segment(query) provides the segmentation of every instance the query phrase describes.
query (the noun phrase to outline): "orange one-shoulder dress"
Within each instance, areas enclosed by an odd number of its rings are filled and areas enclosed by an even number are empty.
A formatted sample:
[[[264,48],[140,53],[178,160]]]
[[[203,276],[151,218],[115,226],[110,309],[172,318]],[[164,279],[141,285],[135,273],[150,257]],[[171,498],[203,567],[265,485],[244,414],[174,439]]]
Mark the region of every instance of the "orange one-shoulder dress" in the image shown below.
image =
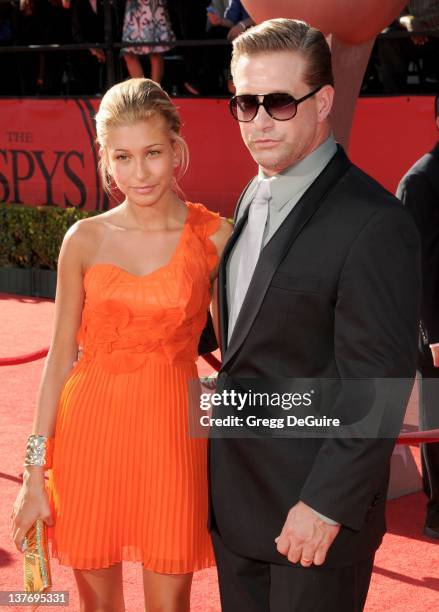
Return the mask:
[[[61,564],[80,569],[99,569],[124,560],[139,562],[147,569],[162,573],[180,574],[215,565],[207,524],[208,501],[207,460],[207,439],[191,437],[188,424],[189,386],[198,377],[196,365],[198,342],[206,321],[210,297],[210,274],[219,261],[216,249],[209,237],[219,229],[220,217],[200,204],[187,203],[188,213],[179,242],[170,261],[146,276],[134,275],[111,263],[95,263],[86,272],[84,278],[85,297],[81,326],[76,337],[84,353],[64,382],[58,403],[52,468],[49,472],[47,488],[55,525],[49,529],[50,552]]]

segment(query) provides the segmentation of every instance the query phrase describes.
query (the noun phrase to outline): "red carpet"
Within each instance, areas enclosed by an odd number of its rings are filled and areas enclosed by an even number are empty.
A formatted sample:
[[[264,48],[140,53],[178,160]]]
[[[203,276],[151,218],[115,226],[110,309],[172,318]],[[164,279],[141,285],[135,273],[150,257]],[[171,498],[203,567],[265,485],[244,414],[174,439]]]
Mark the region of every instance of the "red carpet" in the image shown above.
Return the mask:
[[[388,533],[377,555],[366,611],[423,612],[439,610],[439,547],[437,543],[422,536],[425,499],[422,493],[417,493],[388,502]],[[21,467],[26,439],[30,431],[36,395],[43,364],[43,360],[27,364],[0,368],[0,385],[3,390],[0,408],[0,477],[1,495],[0,518],[0,590],[22,590],[22,556],[15,551],[10,538],[10,512],[20,484]],[[29,353],[49,344],[53,312],[53,302],[0,294],[0,329],[2,341],[0,357]],[[191,609],[195,612],[219,612],[220,608],[215,570],[211,569],[195,574]],[[128,612],[138,612],[143,609],[143,599],[140,567],[134,564],[124,563],[124,581],[126,608]],[[70,591],[70,607],[61,609],[79,610],[75,586],[70,568],[61,567],[55,559],[52,563],[53,582],[56,589]],[[210,367],[200,362],[203,376],[210,371]],[[10,610],[30,610],[30,607],[11,607]],[[54,609],[42,605],[39,610]]]

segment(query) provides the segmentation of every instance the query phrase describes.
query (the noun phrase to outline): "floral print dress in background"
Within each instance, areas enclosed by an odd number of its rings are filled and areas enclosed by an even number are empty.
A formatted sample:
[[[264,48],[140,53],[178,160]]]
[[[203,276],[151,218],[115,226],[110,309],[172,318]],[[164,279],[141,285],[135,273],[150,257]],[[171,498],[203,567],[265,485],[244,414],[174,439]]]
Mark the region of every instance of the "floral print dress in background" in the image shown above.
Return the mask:
[[[162,42],[165,44],[158,46],[150,46],[134,47],[123,49],[121,53],[132,53],[144,55],[152,53],[162,53],[172,48],[175,37],[170,21],[168,13],[166,0],[126,0],[122,40],[125,42],[144,42],[153,41]]]

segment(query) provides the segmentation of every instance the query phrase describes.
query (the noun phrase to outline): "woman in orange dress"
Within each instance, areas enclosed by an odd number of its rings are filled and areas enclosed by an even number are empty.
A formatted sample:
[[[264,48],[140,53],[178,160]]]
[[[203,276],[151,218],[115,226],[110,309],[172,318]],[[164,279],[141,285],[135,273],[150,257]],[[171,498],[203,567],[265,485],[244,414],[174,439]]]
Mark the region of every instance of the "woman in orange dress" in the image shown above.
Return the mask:
[[[122,583],[122,560],[142,562],[146,608],[150,611],[183,612],[188,610],[192,572],[215,564],[207,527],[207,440],[191,437],[188,425],[189,383],[197,378],[196,359],[200,335],[206,323],[218,261],[231,230],[228,222],[199,204],[181,201],[176,192],[176,174],[186,166],[186,146],[180,135],[180,118],[168,95],[150,79],[132,79],[111,88],[103,98],[96,119],[102,178],[107,188],[115,184],[125,196],[123,203],[103,214],[77,222],[66,234],[59,255],[54,332],[40,387],[22,487],[13,509],[13,538],[20,551],[26,532],[38,517],[48,523],[52,556],[74,569],[82,611],[124,610]],[[47,490],[44,483],[44,468],[50,467]],[[52,464],[48,458],[49,448],[53,448]],[[78,347],[82,348],[82,356],[77,362]],[[39,443],[39,458],[34,451]]]

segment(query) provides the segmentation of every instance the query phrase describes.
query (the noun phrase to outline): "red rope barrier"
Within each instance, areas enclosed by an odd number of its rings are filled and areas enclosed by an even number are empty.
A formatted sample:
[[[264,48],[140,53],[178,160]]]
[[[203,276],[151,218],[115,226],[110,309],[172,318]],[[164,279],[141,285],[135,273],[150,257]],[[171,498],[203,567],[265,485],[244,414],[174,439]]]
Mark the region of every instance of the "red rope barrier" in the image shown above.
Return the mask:
[[[48,352],[48,347],[35,352],[19,356],[14,357],[0,358],[0,366],[17,365],[37,360],[46,356]],[[211,352],[202,356],[208,364],[217,371],[221,368],[221,363]]]
[[[12,357],[0,358],[0,366],[17,365],[21,364],[26,363],[40,359],[44,357],[48,354],[48,348],[45,348],[28,354]]]
[[[397,444],[404,445],[410,445],[422,443],[430,443],[439,442],[439,429],[434,429],[425,431],[409,432],[400,434],[397,440]]]
[[[435,429],[433,430],[401,433],[396,443],[400,445],[411,445],[423,443],[430,443],[439,442],[439,429]],[[0,358],[0,366],[16,365],[26,363],[37,360],[44,357],[48,354],[48,348],[45,348],[38,351],[20,356],[7,358]],[[221,367],[221,362],[211,353],[203,355],[203,358],[214,370],[219,371]]]

